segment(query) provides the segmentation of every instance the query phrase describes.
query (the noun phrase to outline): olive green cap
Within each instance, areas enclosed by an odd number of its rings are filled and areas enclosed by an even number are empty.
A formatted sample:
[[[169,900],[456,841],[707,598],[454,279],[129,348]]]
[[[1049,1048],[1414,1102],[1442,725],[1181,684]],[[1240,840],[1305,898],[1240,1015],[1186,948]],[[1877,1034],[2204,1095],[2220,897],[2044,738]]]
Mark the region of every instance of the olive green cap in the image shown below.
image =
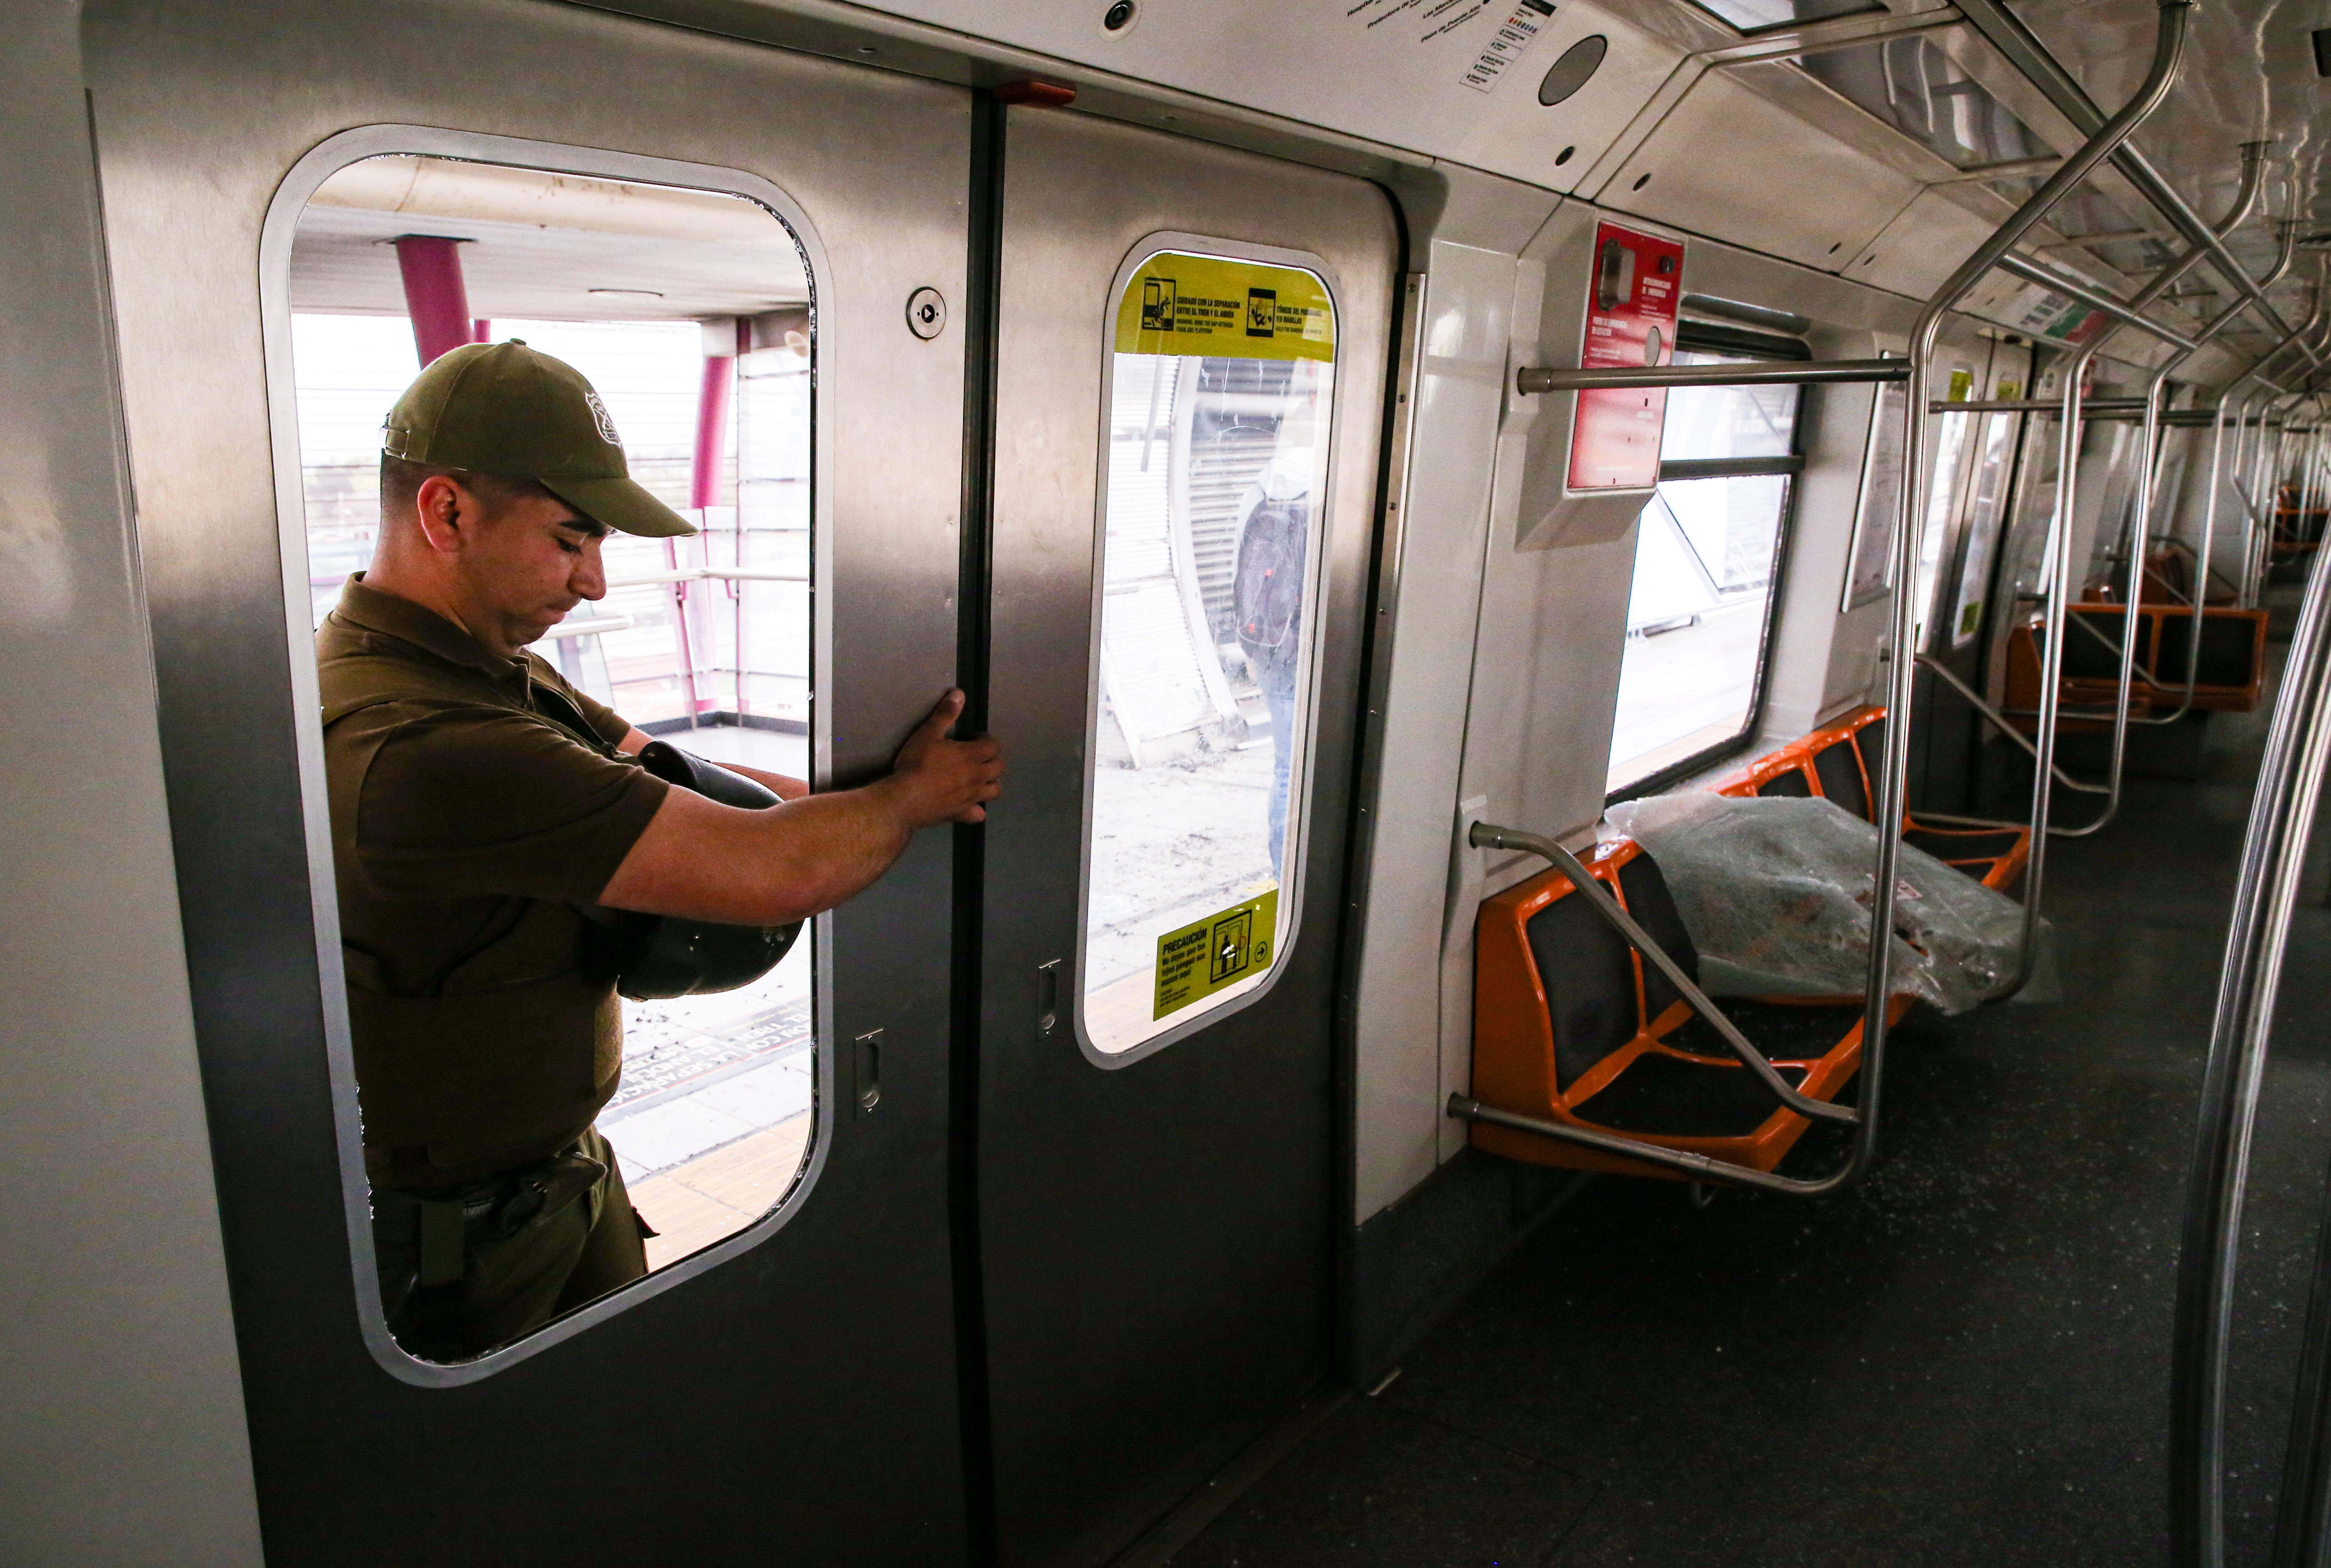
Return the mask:
[[[579,371],[513,338],[504,343],[462,345],[434,359],[404,393],[387,417],[383,432],[384,454],[422,463],[537,481],[584,515],[612,529],[659,538],[695,534],[696,527],[629,477],[623,447],[602,400]]]

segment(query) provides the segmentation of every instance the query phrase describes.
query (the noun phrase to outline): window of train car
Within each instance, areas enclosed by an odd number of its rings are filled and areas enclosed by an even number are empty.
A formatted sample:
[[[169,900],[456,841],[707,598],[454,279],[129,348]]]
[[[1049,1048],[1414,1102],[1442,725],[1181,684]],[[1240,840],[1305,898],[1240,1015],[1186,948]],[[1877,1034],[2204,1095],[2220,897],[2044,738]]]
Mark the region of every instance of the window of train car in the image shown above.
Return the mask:
[[[1303,841],[1320,535],[1325,513],[1337,333],[1337,309],[1322,274],[1304,267],[1178,249],[1138,252],[1121,280],[1111,317],[1089,734],[1080,1022],[1083,1044],[1104,1061],[1161,1045],[1267,986],[1293,933]]]
[[[807,778],[812,692],[812,311],[808,261],[793,231],[764,204],[739,196],[434,157],[387,156],[352,164],[327,178],[300,214],[290,252],[289,305],[309,598],[319,625],[370,558],[380,529],[383,419],[426,360],[464,343],[519,341],[578,370],[596,392],[600,436],[621,442],[632,478],[700,530],[671,540],[613,532],[603,544],[606,596],[580,603],[533,649],[591,703],[705,758]],[[739,989],[668,1001],[623,1001],[620,1079],[595,1120],[645,1229],[648,1269],[671,1266],[751,1226],[781,1204],[806,1170],[815,1128],[814,927],[770,971]],[[357,932],[398,930],[378,908],[352,913],[343,892],[342,935],[351,988],[407,995],[395,956],[365,950]],[[502,927],[487,921],[475,939],[432,940],[434,984],[451,998]],[[403,1200],[392,1186],[372,1192],[384,1309],[400,1343],[414,1351],[381,1227]],[[357,1098],[369,1124],[383,1095],[359,1041]]]
[[[1868,0],[1694,0],[1695,4],[1746,35],[1838,17],[1878,11],[1883,7]]]
[[[2050,156],[2054,150],[1951,58],[1931,35],[1917,34],[1870,42],[1806,55],[1797,62],[1809,74],[1849,100],[1959,168],[1975,168]]]
[[[1606,787],[1615,794],[1646,793],[1743,743],[1753,732],[1761,699],[1793,482],[1799,388],[1790,385],[1686,388],[1670,391],[1661,454],[1661,479],[1641,518]],[[1707,365],[1775,356],[1691,346],[1708,337],[1681,337],[1677,363]],[[1722,461],[1721,475],[1707,475],[1697,465]]]

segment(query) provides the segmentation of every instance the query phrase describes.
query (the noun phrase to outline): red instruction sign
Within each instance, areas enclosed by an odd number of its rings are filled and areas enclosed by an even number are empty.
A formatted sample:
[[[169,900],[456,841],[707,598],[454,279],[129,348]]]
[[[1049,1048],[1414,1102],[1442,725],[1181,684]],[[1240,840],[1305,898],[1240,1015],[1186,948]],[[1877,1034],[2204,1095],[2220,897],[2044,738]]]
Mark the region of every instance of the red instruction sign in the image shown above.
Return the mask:
[[[1581,356],[1582,368],[1641,368],[1671,362],[1682,280],[1682,243],[1603,222],[1597,224]],[[1650,488],[1657,482],[1667,389],[1603,389],[1579,391],[1567,484],[1571,491]]]

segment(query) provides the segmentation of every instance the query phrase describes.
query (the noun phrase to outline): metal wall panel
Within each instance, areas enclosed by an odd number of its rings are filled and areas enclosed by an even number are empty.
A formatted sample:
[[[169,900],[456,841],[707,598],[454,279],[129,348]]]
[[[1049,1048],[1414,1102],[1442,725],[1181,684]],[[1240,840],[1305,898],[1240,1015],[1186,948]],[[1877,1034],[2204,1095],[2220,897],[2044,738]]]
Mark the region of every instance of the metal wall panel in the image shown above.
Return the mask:
[[[129,528],[128,499],[75,7],[13,9],[0,55],[0,201],[26,260],[0,277],[0,703],[7,813],[0,865],[10,904],[0,955],[8,1013],[0,1070],[0,1241],[9,1304],[0,1333],[0,1557],[15,1563],[257,1564],[261,1550],[225,1269],[187,988],[154,706],[155,679]]]
[[[1434,239],[1426,246],[1414,397],[1398,556],[1384,567],[1398,594],[1384,634],[1393,641],[1384,687],[1371,695],[1381,713],[1380,772],[1368,802],[1374,819],[1359,895],[1366,924],[1356,984],[1354,1224],[1364,1221],[1430,1174],[1443,1155],[1442,1085],[1451,1048],[1470,1058],[1470,1028],[1444,1041],[1441,951],[1489,522],[1490,493],[1514,328],[1520,239],[1503,251]]]
[[[1360,182],[1061,111],[1013,109],[1008,124],[998,383],[991,724],[1013,749],[1013,787],[988,820],[979,1181],[999,1536],[1005,1563],[1098,1562],[1327,1369],[1335,1188],[1331,1043],[1348,793],[1397,241],[1386,202]],[[1038,1027],[1038,965],[1073,959],[1077,947],[1101,398],[1115,276],[1137,242],[1173,230],[1321,257],[1340,313],[1328,515],[1322,546],[1321,651],[1300,925],[1272,986],[1249,1005],[1121,1068],[1089,1060],[1066,1017],[1048,1037]]]
[[[1833,269],[1847,265],[1918,192],[1917,183],[1814,128],[1719,71],[1703,76],[1648,139],[1598,191],[1586,193],[1606,206],[1811,266]]]
[[[279,181],[319,141],[356,126],[429,125],[735,170],[772,182],[804,209],[825,253],[818,338],[833,655],[817,771],[844,784],[876,770],[952,675],[962,337],[921,343],[908,331],[903,304],[918,285],[961,297],[969,99],[959,90],[557,7],[393,0],[366,7],[199,4],[100,12],[89,33],[143,558],[151,589],[166,768],[202,1051],[268,1547],[290,1562],[731,1560],[767,1545],[766,1520],[782,1517],[788,1548],[813,1559],[946,1563],[964,1554],[947,1212],[948,844],[928,834],[883,883],[832,919],[827,1049],[869,1028],[887,1031],[882,1103],[875,1115],[832,1121],[823,1174],[792,1221],[745,1253],[655,1295],[654,1281],[588,1311],[603,1321],[467,1389],[426,1388],[387,1377],[360,1338],[339,1178],[311,891],[319,868],[300,790],[315,720],[298,702],[309,655],[283,592],[261,317],[260,225]]]
[[[1677,47],[1583,0],[1566,0],[1543,13],[1512,0],[1434,11],[1391,1],[1259,9],[1243,0],[1191,0],[1139,5],[1133,24],[1113,33],[1102,24],[1108,4],[1064,5],[1051,0],[932,0],[913,5],[880,2],[871,8],[1083,65],[1564,190],[1593,166],[1601,152],[1625,129],[1643,98],[1682,56]],[[1550,109],[1537,101],[1539,83],[1566,48],[1593,33],[1607,40],[1604,62],[1575,96]],[[1494,77],[1467,81],[1504,25],[1518,15],[1537,30]]]

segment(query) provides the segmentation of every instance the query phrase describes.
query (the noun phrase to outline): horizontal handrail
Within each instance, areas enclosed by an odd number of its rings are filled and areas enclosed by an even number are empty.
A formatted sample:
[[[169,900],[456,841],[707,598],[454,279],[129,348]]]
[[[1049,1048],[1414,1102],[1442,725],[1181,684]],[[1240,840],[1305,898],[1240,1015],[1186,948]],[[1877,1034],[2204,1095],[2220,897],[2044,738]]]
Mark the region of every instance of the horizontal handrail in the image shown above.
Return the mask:
[[[1773,362],[1650,366],[1640,368],[1522,368],[1517,372],[1516,391],[1532,396],[1558,391],[1603,389],[1645,389],[1686,386],[1750,385],[1788,385],[1907,381],[1912,366],[1908,358],[1889,359]]]
[[[1802,472],[1806,463],[1802,454],[1784,454],[1766,457],[1665,460],[1659,465],[1661,482],[1761,476],[1777,474],[1794,475]]]
[[[1463,1094],[1452,1093],[1445,1104],[1448,1117],[1525,1132],[1691,1175],[1696,1178],[1795,1196],[1809,1195],[1828,1189],[1826,1183],[1798,1180],[1688,1151],[1643,1143],[1584,1126],[1501,1110]]]
[[[2134,305],[2012,252],[2001,258],[1998,264],[2003,271],[2065,295],[2180,348],[2190,352],[2197,347],[2194,338],[2146,318]]]
[[[544,635],[555,640],[610,633],[630,629],[637,623],[635,618],[629,615],[591,616],[565,621],[552,626]]]
[[[1570,851],[1548,837],[1478,822],[1470,830],[1469,841],[1475,848],[1516,849],[1545,858],[1571,880],[1575,889],[1594,912],[1632,946],[1674,985],[1698,1015],[1716,1030],[1730,1049],[1782,1105],[1809,1118],[1852,1125],[1859,1117],[1852,1109],[1804,1097],[1787,1083],[1764,1056]]]
[[[606,586],[611,592],[615,589],[710,580],[807,584],[810,580],[806,575],[751,568],[706,566],[680,568],[635,574],[608,580]]]

